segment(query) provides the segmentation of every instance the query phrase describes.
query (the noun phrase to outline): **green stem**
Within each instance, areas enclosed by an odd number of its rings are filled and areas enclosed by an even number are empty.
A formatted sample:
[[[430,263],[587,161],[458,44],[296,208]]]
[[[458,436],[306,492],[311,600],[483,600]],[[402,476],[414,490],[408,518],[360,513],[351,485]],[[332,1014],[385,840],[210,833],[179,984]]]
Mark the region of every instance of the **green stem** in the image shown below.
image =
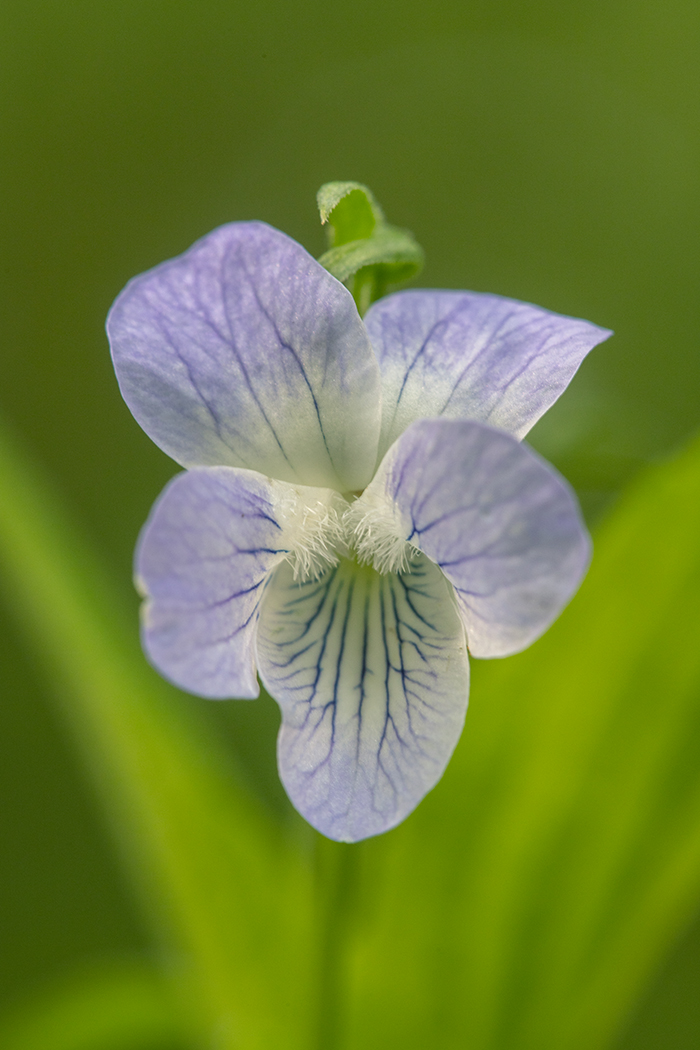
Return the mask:
[[[354,903],[358,849],[356,845],[333,842],[318,835],[316,853],[316,877],[319,925],[319,964],[317,1030],[315,1050],[338,1050],[342,1044],[343,1018],[342,1006],[345,1001],[346,974],[344,969],[347,941]]]
[[[386,289],[380,290],[377,275],[378,267],[368,266],[357,271],[351,282],[351,290],[359,313],[362,318],[373,302],[384,294]]]

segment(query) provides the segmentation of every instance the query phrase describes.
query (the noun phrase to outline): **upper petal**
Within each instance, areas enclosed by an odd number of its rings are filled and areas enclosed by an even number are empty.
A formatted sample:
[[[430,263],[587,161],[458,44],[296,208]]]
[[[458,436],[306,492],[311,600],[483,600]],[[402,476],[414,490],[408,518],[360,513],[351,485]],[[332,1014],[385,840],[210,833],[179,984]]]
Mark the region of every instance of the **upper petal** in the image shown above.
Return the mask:
[[[421,555],[417,555],[408,573],[383,575],[345,559],[315,582],[294,583],[289,565],[281,565],[273,574],[262,605],[257,641],[260,677],[281,706],[283,717],[278,743],[279,773],[294,805],[311,824],[330,838],[350,842],[383,832],[403,820],[441,776],[462,730],[468,695],[468,662],[464,632],[449,586],[438,569]]]
[[[290,482],[348,490],[362,488],[370,478],[375,463],[380,420],[380,384],[377,363],[350,293],[292,239],[262,223],[234,223],[218,228],[181,255],[132,280],[114,302],[107,324],[115,367],[124,398],[141,426],[159,446],[184,466],[219,464],[247,468]]]
[[[147,598],[143,614],[143,643],[148,656],[157,669],[181,688],[208,697],[256,697],[259,691],[256,676],[254,644],[260,601],[269,572],[289,553],[294,540],[294,515],[287,510],[297,502],[298,490],[282,482],[271,482],[254,472],[226,467],[198,468],[176,477],[160,495],[142,532],[137,550],[136,567],[138,581]],[[324,490],[306,489],[303,495],[307,498],[333,496]]]
[[[453,584],[465,624],[470,652],[479,657],[505,656],[527,647],[551,624],[578,587],[590,560],[590,543],[574,496],[566,482],[544,460],[512,436],[478,422],[425,419],[413,424],[393,445],[362,499],[370,504],[380,499],[396,502],[403,538],[427,554]]]
[[[558,315],[532,305],[489,294],[449,291],[405,291],[387,297],[372,305],[364,320],[382,372],[383,404],[380,456],[410,423],[420,418],[442,416],[487,422],[522,438],[565,389],[587,353],[612,333],[585,321]]]

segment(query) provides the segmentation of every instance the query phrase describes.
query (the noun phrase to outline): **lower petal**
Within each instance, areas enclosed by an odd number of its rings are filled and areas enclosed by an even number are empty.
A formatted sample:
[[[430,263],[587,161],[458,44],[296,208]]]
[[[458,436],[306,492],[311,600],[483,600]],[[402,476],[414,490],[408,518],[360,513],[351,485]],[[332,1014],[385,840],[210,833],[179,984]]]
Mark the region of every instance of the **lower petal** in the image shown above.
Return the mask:
[[[354,841],[386,831],[404,819],[440,778],[461,733],[468,700],[468,662],[464,632],[451,588],[437,567],[418,553],[406,573],[381,575],[372,568],[345,559],[314,582],[297,583],[288,564],[279,565],[266,589],[258,626],[257,653],[260,676],[281,707],[283,718],[278,744],[279,774],[296,808],[319,832],[339,841]]]

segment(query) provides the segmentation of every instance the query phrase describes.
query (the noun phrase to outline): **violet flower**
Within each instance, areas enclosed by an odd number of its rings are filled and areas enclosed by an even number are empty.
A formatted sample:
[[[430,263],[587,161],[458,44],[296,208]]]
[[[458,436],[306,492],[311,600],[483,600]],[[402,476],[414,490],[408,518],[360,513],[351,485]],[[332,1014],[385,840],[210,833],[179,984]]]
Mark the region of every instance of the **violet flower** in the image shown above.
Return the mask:
[[[448,291],[406,291],[373,304],[362,323],[351,294],[292,239],[260,222],[221,226],[182,255],[132,280],[116,300],[107,324],[122,394],[140,425],[158,445],[186,469],[165,488],[144,528],[137,550],[137,577],[144,594],[143,645],[156,669],[183,689],[211,698],[258,696],[257,673],[282,710],[278,755],[280,775],[293,804],[312,825],[332,839],[353,841],[383,832],[403,820],[440,778],[460,735],[468,700],[468,656],[502,657],[525,648],[547,628],[575,592],[589,562],[589,543],[574,496],[562,477],[519,440],[564,390],[587,352],[611,333],[591,324],[493,295]]]

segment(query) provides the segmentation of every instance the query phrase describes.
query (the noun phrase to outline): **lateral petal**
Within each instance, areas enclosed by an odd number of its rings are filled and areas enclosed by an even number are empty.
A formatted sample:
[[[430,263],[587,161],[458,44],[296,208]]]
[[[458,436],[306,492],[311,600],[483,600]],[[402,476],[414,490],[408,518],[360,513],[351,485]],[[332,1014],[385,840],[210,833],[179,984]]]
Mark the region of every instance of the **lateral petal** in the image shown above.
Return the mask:
[[[185,690],[210,698],[250,698],[258,696],[254,645],[260,602],[268,575],[281,560],[293,554],[297,520],[308,515],[309,506],[325,507],[335,494],[326,490],[295,488],[282,482],[271,482],[255,472],[226,467],[198,468],[175,477],[160,495],[141,534],[136,554],[137,582],[145,596],[142,633],[144,649],[155,667],[166,677]]]
[[[403,820],[440,778],[461,733],[468,700],[468,662],[464,632],[450,587],[438,569],[418,552],[407,573],[381,575],[371,568],[346,559],[314,582],[294,583],[289,565],[281,565],[273,574],[262,605],[257,641],[259,675],[282,709],[283,720],[278,741],[278,760],[281,779],[294,805],[310,823],[329,838],[352,842],[383,832]]]
[[[454,588],[466,629],[470,653],[479,657],[501,657],[517,652],[531,644],[556,618],[578,588],[590,560],[590,542],[574,495],[565,480],[532,450],[504,432],[474,421],[423,420],[411,425],[391,448],[362,500],[396,505],[402,538],[425,553],[441,569]]]
[[[522,438],[565,389],[585,356],[593,347],[613,334],[588,322],[552,313],[536,306],[490,294],[450,291],[404,291],[389,296],[372,305],[364,320],[381,368],[383,399],[380,457],[412,421],[437,416],[486,422]]]
[[[225,465],[251,469],[288,482],[352,491],[368,483],[375,463],[380,420],[380,383],[377,363],[350,293],[292,239],[260,222],[222,225],[181,255],[132,280],[114,302],[107,324],[115,367],[124,398],[140,425],[162,449],[184,466]]]

